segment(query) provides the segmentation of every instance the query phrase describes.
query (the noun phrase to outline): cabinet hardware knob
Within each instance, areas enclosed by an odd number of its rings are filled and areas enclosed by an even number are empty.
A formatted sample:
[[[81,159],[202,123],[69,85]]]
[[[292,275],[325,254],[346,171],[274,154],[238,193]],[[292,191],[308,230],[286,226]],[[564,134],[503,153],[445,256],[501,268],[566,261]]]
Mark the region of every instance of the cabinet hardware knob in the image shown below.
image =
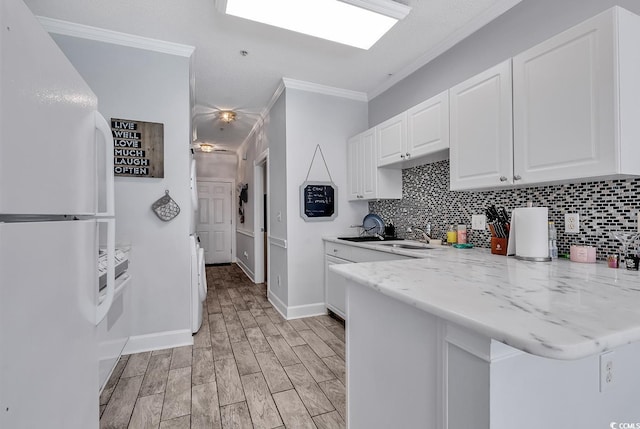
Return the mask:
[[[520,175],[515,175],[514,178],[515,181],[520,180],[522,179]]]
[[[400,156],[403,160],[405,157],[405,155],[401,154],[400,155]]]
[[[502,182],[503,182],[507,181],[507,177],[506,176],[502,176],[498,179]]]
[[[407,152],[406,155],[407,159],[408,158],[411,156],[410,153]]]

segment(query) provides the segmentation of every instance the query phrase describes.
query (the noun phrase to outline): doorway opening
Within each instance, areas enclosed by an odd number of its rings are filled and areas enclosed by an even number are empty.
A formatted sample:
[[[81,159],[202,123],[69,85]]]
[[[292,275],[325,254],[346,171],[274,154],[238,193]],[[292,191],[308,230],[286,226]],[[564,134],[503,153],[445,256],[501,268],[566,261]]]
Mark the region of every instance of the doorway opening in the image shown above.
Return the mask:
[[[255,234],[254,245],[255,247],[254,252],[256,256],[255,261],[255,283],[266,283],[269,288],[269,251],[268,238],[269,234],[268,230],[269,220],[269,166],[268,149],[254,161],[254,180],[255,184],[254,201],[255,212],[254,213],[254,228]]]

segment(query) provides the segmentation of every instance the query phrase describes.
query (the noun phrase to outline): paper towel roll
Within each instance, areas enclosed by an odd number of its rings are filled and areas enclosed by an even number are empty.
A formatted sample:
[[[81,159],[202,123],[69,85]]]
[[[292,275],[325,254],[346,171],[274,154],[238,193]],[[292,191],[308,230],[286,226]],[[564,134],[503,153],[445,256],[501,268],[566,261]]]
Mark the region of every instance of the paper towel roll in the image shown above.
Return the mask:
[[[517,232],[515,236],[515,251],[516,257],[527,259],[549,258],[548,237],[548,207],[527,207],[514,209],[515,225]]]

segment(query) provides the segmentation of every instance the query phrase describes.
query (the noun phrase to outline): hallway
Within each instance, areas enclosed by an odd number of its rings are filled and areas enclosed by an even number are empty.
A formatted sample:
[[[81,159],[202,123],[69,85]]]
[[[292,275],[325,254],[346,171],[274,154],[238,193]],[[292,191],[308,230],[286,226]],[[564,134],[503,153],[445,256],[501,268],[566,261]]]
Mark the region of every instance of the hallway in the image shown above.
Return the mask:
[[[194,345],[131,355],[122,357],[100,398],[101,428],[224,428],[344,428],[346,413],[345,378],[345,331],[341,323],[327,316],[321,316],[285,321],[266,299],[266,284],[254,285],[236,265],[227,266],[207,267],[208,290],[207,307],[201,329],[194,337]]]

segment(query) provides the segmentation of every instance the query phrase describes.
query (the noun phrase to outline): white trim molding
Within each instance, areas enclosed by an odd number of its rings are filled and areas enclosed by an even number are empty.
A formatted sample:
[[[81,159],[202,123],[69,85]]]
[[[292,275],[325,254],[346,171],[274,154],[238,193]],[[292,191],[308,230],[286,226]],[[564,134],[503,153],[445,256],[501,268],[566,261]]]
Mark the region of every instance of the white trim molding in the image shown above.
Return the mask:
[[[294,89],[321,94],[366,102],[369,100],[366,93],[362,92],[344,89],[308,82],[283,77],[282,80],[285,88],[290,89]]]
[[[346,3],[393,18],[400,20],[404,19],[408,15],[412,8],[404,4],[388,0],[338,0]]]
[[[255,238],[255,235],[253,231],[242,229],[237,229],[236,231],[238,234],[246,236],[251,238]]]
[[[193,337],[190,329],[186,329],[182,330],[168,331],[150,334],[131,336],[125,346],[122,354],[125,355],[143,352],[184,346],[193,345]]]
[[[292,306],[287,307],[287,320],[302,318],[327,314],[327,308],[324,302],[309,304],[306,305]]]
[[[237,258],[235,262],[253,283],[255,283],[255,277],[254,272],[250,270],[250,269],[244,262],[241,258]]]
[[[100,28],[46,17],[40,16],[36,17],[47,32],[57,34],[102,42],[162,53],[185,57],[191,57],[195,50],[195,47],[191,46],[144,37]]]
[[[268,238],[269,244],[286,249],[287,249],[287,240],[285,239],[277,238],[269,235]]]
[[[368,99],[371,100],[378,96],[442,54],[460,42],[522,1],[523,0],[502,0],[476,17],[431,49],[423,54],[403,68],[395,73],[383,83],[367,93]]]

